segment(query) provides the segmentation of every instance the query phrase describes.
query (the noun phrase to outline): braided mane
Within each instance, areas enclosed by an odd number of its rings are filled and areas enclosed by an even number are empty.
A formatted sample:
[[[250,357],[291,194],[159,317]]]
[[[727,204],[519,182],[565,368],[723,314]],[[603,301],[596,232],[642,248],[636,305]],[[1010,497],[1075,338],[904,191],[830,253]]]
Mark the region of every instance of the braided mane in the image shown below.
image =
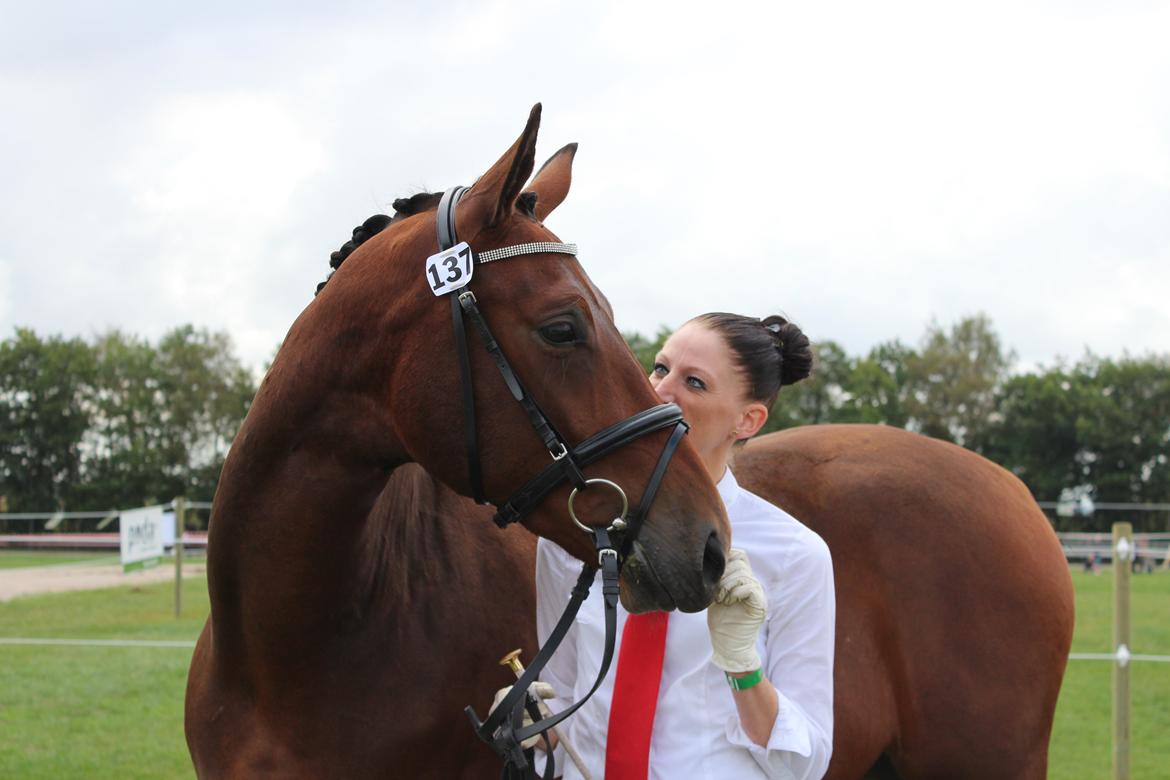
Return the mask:
[[[408,217],[437,207],[443,193],[435,192],[422,192],[406,198],[396,199],[392,204],[394,215],[374,214],[352,230],[352,238],[331,254],[330,259],[331,270],[324,281],[318,284],[314,295],[319,294],[332,275],[355,249],[367,240],[393,224]],[[525,192],[518,197],[516,207],[524,214],[535,219],[536,192]]]
[[[443,193],[422,192],[409,197],[396,199],[392,205],[394,212],[393,216],[382,214],[374,214],[352,230],[352,238],[344,243],[339,249],[331,253],[329,262],[331,269],[325,280],[318,284],[314,295],[319,294],[333,274],[356,248],[391,225],[408,217],[436,207]]]

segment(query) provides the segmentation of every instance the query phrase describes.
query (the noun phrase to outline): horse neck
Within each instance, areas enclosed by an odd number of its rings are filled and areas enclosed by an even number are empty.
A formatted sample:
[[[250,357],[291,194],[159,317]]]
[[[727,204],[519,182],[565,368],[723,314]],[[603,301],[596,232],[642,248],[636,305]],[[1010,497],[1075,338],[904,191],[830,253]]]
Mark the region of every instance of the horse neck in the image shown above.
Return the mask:
[[[392,472],[407,459],[396,438],[386,398],[390,367],[398,355],[377,325],[358,313],[348,318],[329,318],[332,328],[311,328],[313,318],[302,317],[293,327],[261,387],[225,463],[213,510],[211,564],[221,572],[232,573],[224,579],[228,590],[241,584],[241,578],[255,577],[261,588],[267,576],[293,587],[333,590],[353,579],[355,545]],[[257,566],[255,573],[242,573]]]

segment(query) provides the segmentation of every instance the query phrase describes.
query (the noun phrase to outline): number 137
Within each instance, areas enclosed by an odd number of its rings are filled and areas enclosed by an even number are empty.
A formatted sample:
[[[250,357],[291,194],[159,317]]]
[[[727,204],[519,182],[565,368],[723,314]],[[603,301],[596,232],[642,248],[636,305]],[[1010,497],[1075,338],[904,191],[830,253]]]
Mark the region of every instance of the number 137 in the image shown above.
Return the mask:
[[[437,290],[445,285],[457,283],[465,275],[471,275],[471,251],[468,246],[464,246],[457,252],[441,259],[442,264],[446,266],[447,272],[446,278],[441,278],[437,263],[429,266],[428,270],[433,280],[432,289]],[[460,267],[460,259],[463,259],[463,268]]]

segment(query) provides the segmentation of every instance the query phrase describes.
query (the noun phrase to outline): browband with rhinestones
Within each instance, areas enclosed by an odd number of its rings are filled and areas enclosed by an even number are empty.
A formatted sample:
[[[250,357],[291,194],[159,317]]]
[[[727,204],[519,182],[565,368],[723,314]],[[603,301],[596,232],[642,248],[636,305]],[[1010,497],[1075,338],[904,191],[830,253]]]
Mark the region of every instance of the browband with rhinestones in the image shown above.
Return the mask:
[[[576,256],[577,252],[577,245],[552,242],[532,242],[476,253],[475,258],[477,264],[483,264],[498,260],[526,254],[557,253]]]

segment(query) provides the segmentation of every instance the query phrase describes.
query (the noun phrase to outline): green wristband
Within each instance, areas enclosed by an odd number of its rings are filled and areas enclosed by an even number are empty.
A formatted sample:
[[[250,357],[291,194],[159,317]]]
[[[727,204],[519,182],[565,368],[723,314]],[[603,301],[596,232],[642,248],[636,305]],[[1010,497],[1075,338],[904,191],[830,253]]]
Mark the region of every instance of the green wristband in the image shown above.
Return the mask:
[[[763,670],[760,668],[743,677],[734,677],[729,673],[724,672],[728,683],[733,690],[744,690],[752,688],[761,682],[764,678]]]

